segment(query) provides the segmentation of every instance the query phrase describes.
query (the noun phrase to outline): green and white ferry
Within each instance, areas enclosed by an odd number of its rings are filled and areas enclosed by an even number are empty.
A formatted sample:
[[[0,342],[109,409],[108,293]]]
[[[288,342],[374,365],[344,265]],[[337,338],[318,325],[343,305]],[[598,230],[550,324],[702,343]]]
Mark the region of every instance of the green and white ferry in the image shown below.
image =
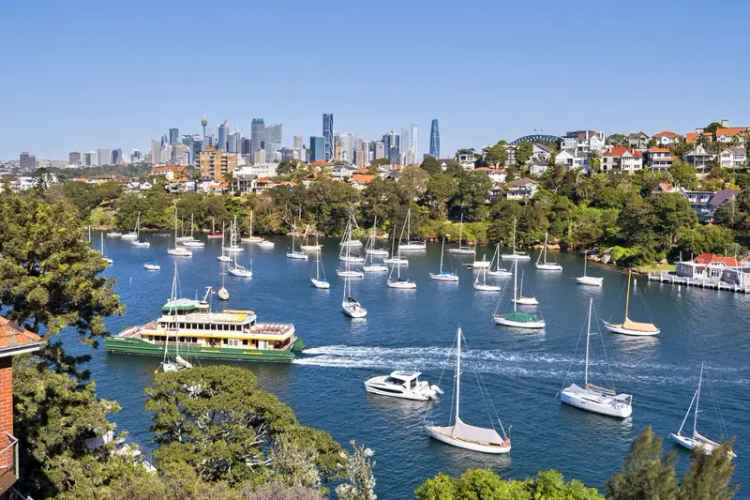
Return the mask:
[[[105,351],[116,353],[162,357],[166,353],[196,359],[274,363],[290,363],[304,347],[302,340],[296,336],[294,324],[285,323],[258,323],[256,313],[251,310],[225,310],[221,312],[211,312],[209,302],[182,298],[171,298],[162,308],[160,318],[141,326],[130,327],[116,335],[105,339]]]

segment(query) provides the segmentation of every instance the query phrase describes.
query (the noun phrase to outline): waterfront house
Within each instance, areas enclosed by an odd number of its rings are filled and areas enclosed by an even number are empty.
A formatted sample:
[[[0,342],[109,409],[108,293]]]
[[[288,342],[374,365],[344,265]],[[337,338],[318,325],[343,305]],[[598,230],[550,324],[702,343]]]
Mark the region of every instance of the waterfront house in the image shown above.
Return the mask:
[[[362,191],[368,186],[375,180],[376,176],[375,174],[371,174],[365,169],[363,170],[359,170],[352,174],[351,179],[351,183],[354,188]]]
[[[750,273],[736,257],[723,256],[711,253],[703,253],[691,260],[687,261],[681,261],[676,264],[676,269],[675,274],[679,277],[692,279],[707,283],[715,284],[721,282],[741,286],[749,283]]]
[[[539,159],[535,157],[528,166],[530,176],[538,177],[542,175],[546,172],[549,167],[549,163],[548,160]]]
[[[45,343],[41,337],[0,316],[0,498],[9,498],[13,495],[8,493],[19,478],[20,471],[18,441],[14,436],[13,419],[13,379],[12,360],[14,356],[35,352],[41,349]]]
[[[687,163],[695,168],[698,173],[705,173],[709,171],[715,158],[715,155],[708,153],[702,145],[698,144],[690,151],[684,155],[684,159]]]
[[[668,146],[682,141],[682,136],[672,131],[665,130],[656,133],[651,137],[656,140],[658,144],[664,146]]]
[[[601,169],[605,172],[622,172],[633,173],[642,169],[643,163],[642,153],[639,151],[634,151],[624,146],[610,146],[606,151],[602,153],[601,160]]]
[[[464,170],[473,170],[475,166],[476,161],[481,157],[472,147],[467,149],[461,149],[456,152],[455,159]]]
[[[642,131],[634,133],[628,134],[627,139],[627,144],[630,148],[642,151],[646,149],[650,140],[650,138],[647,134]]]
[[[581,130],[577,131],[569,131],[562,137],[561,146],[561,150],[566,150],[578,156],[590,155],[590,153],[601,151],[605,146],[606,142],[606,138],[604,133],[600,131],[590,130]]]
[[[732,146],[720,152],[719,157],[719,163],[722,168],[734,169],[745,168],[747,165],[747,156],[745,146]]]
[[[645,153],[645,158],[646,164],[651,170],[660,171],[666,171],[672,166],[673,160],[672,151],[668,148],[655,146],[647,149]]]
[[[520,178],[509,183],[506,195],[507,200],[526,200],[532,198],[538,190],[538,184],[534,181],[528,178]]]
[[[189,178],[187,167],[183,165],[167,164],[162,165],[156,165],[152,166],[149,176],[152,177],[163,177],[169,182],[183,182],[188,180]]]
[[[748,133],[748,127],[721,127],[716,129],[715,135],[717,142],[726,144],[729,143],[744,144]]]

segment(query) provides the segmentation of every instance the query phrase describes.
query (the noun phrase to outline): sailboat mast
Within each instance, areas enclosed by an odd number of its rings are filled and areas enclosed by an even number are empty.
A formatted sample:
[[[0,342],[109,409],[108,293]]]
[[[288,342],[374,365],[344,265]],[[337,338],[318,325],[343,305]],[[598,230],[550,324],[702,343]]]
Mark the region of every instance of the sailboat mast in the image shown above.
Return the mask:
[[[442,274],[443,274],[443,263],[444,251],[445,241],[445,237],[444,235],[442,242],[441,248],[440,263],[440,268],[439,273]]]
[[[588,276],[587,275],[587,251],[585,251],[584,254],[584,277]]]
[[[462,331],[460,326],[457,331],[457,350],[456,373],[456,402],[454,422],[454,427],[459,418],[460,410],[460,390],[461,368],[461,341]]]
[[[697,432],[697,423],[699,411],[700,397],[701,392],[702,378],[704,365],[701,362],[701,367],[698,386],[696,394],[696,399],[694,416],[693,427],[693,437]]]
[[[515,254],[516,252],[516,220],[514,217],[513,221],[512,236],[512,253]]]
[[[628,273],[627,288],[626,295],[625,310],[625,314],[624,319],[626,320],[628,319],[629,309],[630,284],[631,280],[631,271],[630,269]]]
[[[517,310],[517,298],[518,300],[517,291],[517,285],[518,279],[517,281],[518,267],[518,261],[514,259],[514,285],[513,306],[514,312],[518,311]]]
[[[589,360],[589,349],[590,341],[591,325],[592,305],[594,299],[590,298],[588,313],[587,326],[586,346],[585,355],[585,372],[584,381],[585,385],[584,387],[588,386]]]
[[[462,246],[462,237],[463,217],[463,213],[461,213],[460,220],[459,228],[459,232],[458,247],[461,248]]]

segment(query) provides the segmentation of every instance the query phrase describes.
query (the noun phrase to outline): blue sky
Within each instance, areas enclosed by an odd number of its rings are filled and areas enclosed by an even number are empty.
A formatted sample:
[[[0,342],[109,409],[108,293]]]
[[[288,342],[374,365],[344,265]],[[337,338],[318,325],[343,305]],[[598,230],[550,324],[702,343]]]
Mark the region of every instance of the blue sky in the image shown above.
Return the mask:
[[[31,151],[41,158],[65,158],[68,151],[112,147],[148,149],[148,141],[176,125],[182,133],[199,131],[199,119],[205,114],[213,127],[226,118],[233,128],[249,132],[250,117],[264,117],[267,123],[283,122],[285,144],[295,135],[320,135],[322,112],[334,112],[336,130],[371,138],[415,122],[421,130],[421,150],[426,146],[430,119],[440,118],[443,155],[463,146],[482,146],[502,138],[510,139],[538,130],[555,134],[587,126],[609,132],[642,129],[650,133],[666,128],[683,132],[723,117],[738,125],[750,125],[750,63],[750,2],[640,2],[463,2],[241,1],[55,1],[3,0],[0,9],[0,46],[3,50],[0,77],[0,113],[4,124],[0,139],[0,159],[17,158],[19,151]]]

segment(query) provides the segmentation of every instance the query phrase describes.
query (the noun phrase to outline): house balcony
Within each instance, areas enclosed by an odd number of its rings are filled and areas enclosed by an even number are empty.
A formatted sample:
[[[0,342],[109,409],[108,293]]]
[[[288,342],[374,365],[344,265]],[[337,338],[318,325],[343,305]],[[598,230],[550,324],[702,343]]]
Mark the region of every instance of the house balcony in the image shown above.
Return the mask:
[[[10,489],[19,478],[19,457],[18,440],[12,435],[7,433],[0,440],[0,495]]]

